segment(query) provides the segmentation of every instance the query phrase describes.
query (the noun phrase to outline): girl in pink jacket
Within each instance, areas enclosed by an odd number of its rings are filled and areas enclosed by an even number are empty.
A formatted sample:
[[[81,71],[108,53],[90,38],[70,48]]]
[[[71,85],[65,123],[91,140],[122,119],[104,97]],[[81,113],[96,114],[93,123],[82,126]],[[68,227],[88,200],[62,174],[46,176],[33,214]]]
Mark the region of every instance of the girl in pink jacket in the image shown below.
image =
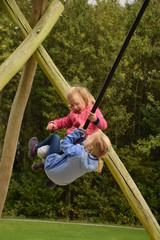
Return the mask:
[[[107,123],[102,114],[99,108],[98,107],[95,113],[91,112],[93,106],[95,102],[95,100],[93,97],[86,88],[82,87],[71,87],[70,90],[67,95],[67,99],[69,103],[71,110],[71,111],[66,117],[53,120],[49,122],[46,128],[48,130],[53,131],[64,128],[67,128],[66,133],[67,135],[72,132],[77,128],[84,125],[87,119],[87,117],[90,121],[90,123],[85,133],[86,136],[90,135],[93,133],[98,131],[98,129],[105,130],[107,127]]]

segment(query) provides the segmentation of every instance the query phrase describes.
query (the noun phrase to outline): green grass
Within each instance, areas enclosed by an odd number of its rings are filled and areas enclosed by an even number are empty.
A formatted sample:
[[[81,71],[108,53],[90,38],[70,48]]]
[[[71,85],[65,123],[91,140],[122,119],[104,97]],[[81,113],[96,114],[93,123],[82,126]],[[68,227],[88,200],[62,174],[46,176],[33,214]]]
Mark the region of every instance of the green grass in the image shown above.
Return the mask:
[[[104,226],[98,225],[76,224],[52,222],[53,221],[44,221],[18,220],[8,220],[0,219],[0,239],[3,240],[61,240],[148,240],[150,239],[145,230],[136,228],[129,228],[117,226],[112,226],[108,225]]]

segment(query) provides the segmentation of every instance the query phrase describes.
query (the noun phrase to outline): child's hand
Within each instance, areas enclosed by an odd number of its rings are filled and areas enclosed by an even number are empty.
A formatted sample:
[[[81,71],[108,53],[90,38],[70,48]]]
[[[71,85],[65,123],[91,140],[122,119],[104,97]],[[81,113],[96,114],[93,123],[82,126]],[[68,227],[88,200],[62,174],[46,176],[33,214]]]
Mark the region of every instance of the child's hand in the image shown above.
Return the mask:
[[[88,114],[88,119],[92,122],[96,122],[97,118],[96,114],[95,114],[91,112]]]
[[[82,125],[78,127],[80,128],[79,129],[83,131],[84,131],[84,134],[82,136],[83,139],[85,137],[85,130],[84,130]]]
[[[54,123],[48,123],[47,128],[46,126],[46,130],[51,131],[53,131],[55,126]]]

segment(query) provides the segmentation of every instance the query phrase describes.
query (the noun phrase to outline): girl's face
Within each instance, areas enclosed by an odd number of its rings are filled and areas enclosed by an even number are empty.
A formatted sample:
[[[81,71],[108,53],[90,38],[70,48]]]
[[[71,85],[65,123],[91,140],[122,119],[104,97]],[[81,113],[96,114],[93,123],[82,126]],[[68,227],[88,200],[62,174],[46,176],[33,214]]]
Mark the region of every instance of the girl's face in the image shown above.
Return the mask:
[[[81,94],[76,93],[72,98],[70,101],[70,105],[71,109],[74,113],[81,113],[81,112],[86,106],[85,102],[80,95]]]

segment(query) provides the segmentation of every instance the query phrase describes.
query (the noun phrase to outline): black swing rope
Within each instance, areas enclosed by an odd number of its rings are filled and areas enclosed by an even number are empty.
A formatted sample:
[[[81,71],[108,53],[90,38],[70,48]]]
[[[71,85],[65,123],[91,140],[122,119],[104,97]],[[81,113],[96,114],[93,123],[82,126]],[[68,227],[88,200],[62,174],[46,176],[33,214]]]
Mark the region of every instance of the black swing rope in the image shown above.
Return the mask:
[[[136,28],[150,0],[144,0],[144,2],[133,24],[129,31],[129,32],[119,53],[108,75],[101,90],[95,103],[91,111],[93,113],[95,113],[96,110],[107,88],[110,82],[117,67],[122,57],[124,52],[127,47],[132,36],[133,35]],[[91,120],[87,119],[83,127],[84,130],[86,130]]]

